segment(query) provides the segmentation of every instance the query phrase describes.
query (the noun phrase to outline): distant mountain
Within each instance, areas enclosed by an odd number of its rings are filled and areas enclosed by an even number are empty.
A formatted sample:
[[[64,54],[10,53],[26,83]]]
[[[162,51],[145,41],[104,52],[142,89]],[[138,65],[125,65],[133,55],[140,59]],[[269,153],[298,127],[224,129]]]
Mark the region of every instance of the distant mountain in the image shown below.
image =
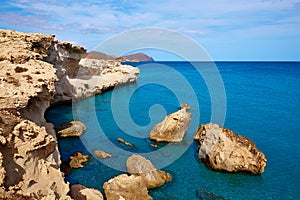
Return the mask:
[[[95,51],[90,51],[92,52],[86,53],[81,57],[91,59],[108,60],[116,60],[117,57],[112,55],[108,55],[104,53]]]
[[[137,54],[132,54],[116,58],[118,59],[116,60],[127,61],[135,62],[144,61],[154,61],[153,58],[143,53],[135,53]]]
[[[86,53],[81,57],[84,58],[92,59],[107,60],[116,60],[121,62],[125,62],[127,61],[132,62],[149,61],[154,61],[153,58],[143,53],[137,53],[124,56],[119,57],[112,55],[108,55],[104,53],[95,51],[90,51],[92,52]]]

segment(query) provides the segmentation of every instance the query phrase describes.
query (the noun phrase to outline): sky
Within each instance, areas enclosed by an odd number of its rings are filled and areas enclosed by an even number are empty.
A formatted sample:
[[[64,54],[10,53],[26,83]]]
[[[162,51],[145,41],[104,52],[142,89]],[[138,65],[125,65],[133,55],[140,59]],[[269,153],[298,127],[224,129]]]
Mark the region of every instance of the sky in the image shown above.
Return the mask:
[[[201,46],[214,61],[300,61],[300,0],[198,0],[153,0],[149,1],[135,0],[100,0],[96,1],[86,0],[73,0],[69,1],[57,0],[2,0],[0,6],[0,29],[10,29],[25,32],[34,32],[55,34],[59,41],[68,41],[85,47],[90,52],[105,40],[129,30],[155,27],[175,31],[191,39]],[[168,53],[164,53],[154,50],[144,51],[157,60],[175,60],[178,58]]]

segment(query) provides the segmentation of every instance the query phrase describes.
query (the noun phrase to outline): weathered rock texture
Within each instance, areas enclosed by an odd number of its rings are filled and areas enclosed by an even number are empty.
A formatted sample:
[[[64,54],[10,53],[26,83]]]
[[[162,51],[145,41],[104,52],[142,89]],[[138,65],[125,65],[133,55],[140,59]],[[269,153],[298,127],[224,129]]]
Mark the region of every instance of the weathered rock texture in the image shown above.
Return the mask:
[[[105,194],[107,200],[152,200],[152,197],[148,195],[148,191],[146,186],[143,180],[140,176],[137,176],[133,175],[129,176],[126,174],[122,174],[120,175],[115,177],[104,183],[103,187]]]
[[[105,91],[118,85],[135,82],[139,73],[140,72],[138,68],[127,65],[123,65],[116,61],[110,60],[86,59],[82,59],[79,64],[80,64],[76,72],[76,77],[70,78],[68,79],[70,83],[74,86],[73,93],[75,99],[81,99],[103,93]]]
[[[79,152],[76,152],[70,156],[70,160],[69,164],[71,168],[83,168],[83,164],[81,163],[88,162],[89,158],[89,156],[87,155],[83,155],[83,154]]]
[[[199,156],[209,168],[219,171],[236,172],[248,172],[252,174],[259,174],[263,173],[266,165],[266,159],[264,154],[256,148],[255,144],[249,139],[243,136],[236,134],[232,131],[215,124],[211,124],[200,125],[195,136],[195,140],[199,140],[199,150],[198,154]]]
[[[95,150],[94,153],[95,156],[102,159],[108,158],[112,157],[112,155],[104,151],[100,150]]]
[[[187,112],[186,109],[187,108],[183,108],[178,111],[171,114],[167,115],[163,121],[154,126],[150,133],[150,139],[154,140],[158,142],[181,142],[189,126],[191,118],[191,113]]]
[[[85,186],[78,184],[74,185],[73,184],[70,188],[70,196],[75,200],[103,200],[103,196],[101,192],[98,190],[91,188],[86,188]]]
[[[72,121],[65,124],[63,124],[55,128],[56,131],[59,137],[69,137],[80,136],[86,131],[86,127],[82,122],[78,121]]]
[[[127,171],[129,174],[134,175],[141,176],[147,188],[153,188],[158,187],[162,185],[166,182],[172,180],[172,176],[170,174],[160,170],[156,169],[151,162],[151,161],[139,155],[133,154],[135,155],[130,156],[127,161],[126,163]]]
[[[45,61],[49,55],[49,50],[54,46],[63,46],[52,35],[32,34],[28,34],[17,32],[0,30],[0,121],[1,141],[0,150],[3,162],[0,168],[0,192],[1,198],[12,199],[25,198],[36,199],[68,199],[69,186],[64,181],[63,176],[59,168],[60,164],[60,159],[57,147],[56,136],[52,124],[47,123],[44,118],[44,112],[49,107],[51,99],[55,92],[55,87],[54,83],[57,79],[53,66]],[[75,49],[80,47],[69,47]]]

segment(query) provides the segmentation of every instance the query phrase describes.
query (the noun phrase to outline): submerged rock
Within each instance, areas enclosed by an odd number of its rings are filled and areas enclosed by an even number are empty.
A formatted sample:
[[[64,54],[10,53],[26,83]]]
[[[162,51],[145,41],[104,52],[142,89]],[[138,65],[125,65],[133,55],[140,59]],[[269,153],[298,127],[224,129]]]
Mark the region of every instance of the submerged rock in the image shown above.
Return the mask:
[[[70,196],[75,200],[103,200],[103,196],[101,192],[98,190],[92,188],[88,188],[82,185],[78,184],[74,185],[73,184],[70,188]]]
[[[78,152],[75,153],[70,156],[70,160],[69,164],[71,168],[81,168],[83,167],[82,163],[87,162],[89,160],[89,156],[87,155],[83,155],[82,153]]]
[[[208,167],[214,170],[220,171],[235,172],[248,172],[252,174],[259,174],[263,173],[267,161],[264,154],[256,148],[255,144],[249,139],[243,136],[236,134],[232,131],[215,124],[209,123],[211,124],[200,125],[195,136],[195,140],[199,140],[199,150],[198,154],[201,159],[206,165]]]
[[[209,192],[205,190],[197,190],[197,198],[198,196],[200,200],[225,200],[227,199],[221,196],[219,196],[211,192]]]
[[[150,133],[150,139],[159,142],[181,142],[187,130],[190,123],[191,117],[191,113],[187,112],[185,107],[165,117],[165,119],[161,122],[154,126]]]
[[[107,158],[113,157],[112,156],[112,155],[108,153],[101,150],[95,150],[94,153],[95,156],[102,159]]]
[[[133,147],[134,145],[128,142],[121,138],[117,138],[117,141],[128,146]]]
[[[143,180],[140,176],[137,176],[133,175],[129,176],[126,174],[121,174],[111,179],[104,183],[103,187],[105,194],[107,200],[152,200],[152,196],[149,196],[147,188]]]
[[[156,169],[151,162],[151,161],[139,155],[133,154],[135,155],[130,156],[127,161],[126,163],[127,171],[129,174],[141,176],[147,187],[148,188],[153,188],[158,187],[171,180],[172,180],[172,176],[169,173]]]
[[[86,131],[86,127],[82,122],[78,121],[72,121],[67,123],[66,123],[59,126],[55,128],[59,137],[69,137],[80,136]]]

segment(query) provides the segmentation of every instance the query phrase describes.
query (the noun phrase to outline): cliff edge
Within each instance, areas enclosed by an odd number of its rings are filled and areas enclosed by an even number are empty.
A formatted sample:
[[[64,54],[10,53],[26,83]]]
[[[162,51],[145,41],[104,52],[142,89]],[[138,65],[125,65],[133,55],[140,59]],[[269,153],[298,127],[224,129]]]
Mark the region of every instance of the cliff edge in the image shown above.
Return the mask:
[[[70,189],[68,184],[64,180],[63,174],[60,170],[61,161],[57,145],[57,140],[53,126],[44,119],[44,113],[49,106],[78,99],[82,99],[103,91],[120,83],[131,82],[137,80],[138,69],[130,66],[123,66],[118,62],[114,61],[109,67],[106,62],[102,68],[90,62],[79,64],[82,56],[86,51],[83,47],[75,46],[67,42],[62,43],[57,41],[54,35],[44,34],[25,33],[7,30],[0,30],[0,198],[7,199],[72,199],[68,195]],[[109,82],[111,77],[115,78],[109,83],[99,83],[105,86],[95,86],[90,80],[95,77],[99,77],[105,74]],[[81,86],[90,88],[87,92]],[[94,75],[96,70],[98,74]]]

